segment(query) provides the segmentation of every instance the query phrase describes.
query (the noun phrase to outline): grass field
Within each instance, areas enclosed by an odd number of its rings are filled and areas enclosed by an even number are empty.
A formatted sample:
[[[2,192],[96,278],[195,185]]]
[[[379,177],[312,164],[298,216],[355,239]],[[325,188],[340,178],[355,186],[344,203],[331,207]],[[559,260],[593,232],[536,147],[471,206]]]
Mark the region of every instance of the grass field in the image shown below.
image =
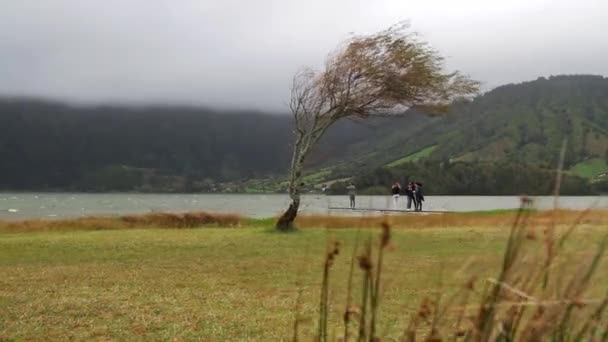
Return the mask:
[[[433,145],[423,149],[419,151],[404,157],[387,164],[388,167],[394,167],[407,162],[411,162],[416,161],[419,159],[427,157],[437,148],[437,145]]]
[[[330,286],[330,321],[339,325],[345,301],[344,290],[355,236],[377,237],[377,229],[322,229],[306,228],[294,233],[282,234],[269,230],[271,220],[258,220],[237,228],[167,229],[134,227],[130,229],[45,231],[38,228],[24,233],[13,229],[0,230],[0,310],[0,340],[50,340],[67,339],[134,340],[178,340],[191,339],[221,341],[249,340],[270,341],[291,339],[298,288],[302,288],[303,331],[311,334],[315,330],[324,253],[327,241],[341,241],[340,252],[331,271]],[[395,228],[385,257],[380,330],[382,336],[400,336],[408,319],[424,296],[432,296],[437,289],[446,294],[454,292],[473,274],[483,277],[493,275],[500,262],[509,227],[509,217],[500,217],[500,223],[489,221],[487,214],[478,221],[464,215],[464,221],[448,221],[421,229]],[[567,248],[573,255],[589,253],[606,230],[606,216],[596,216],[578,227]],[[603,269],[596,280],[590,295],[602,295],[608,280],[608,265],[604,259]],[[320,217],[301,221],[304,226],[321,226]],[[336,218],[328,225],[343,226],[352,220]],[[390,218],[396,227],[400,227],[399,218]]]
[[[603,173],[608,172],[608,163],[603,159],[597,158],[593,158],[577,164],[569,170],[579,176],[586,178],[593,178]]]

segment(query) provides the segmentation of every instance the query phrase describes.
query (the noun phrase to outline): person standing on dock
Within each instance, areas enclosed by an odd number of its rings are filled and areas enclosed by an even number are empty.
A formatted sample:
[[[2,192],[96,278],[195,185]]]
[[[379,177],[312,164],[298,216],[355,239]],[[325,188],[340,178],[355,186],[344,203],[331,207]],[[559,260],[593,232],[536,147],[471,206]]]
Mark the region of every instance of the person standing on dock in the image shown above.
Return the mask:
[[[391,190],[393,201],[393,209],[398,209],[398,200],[400,195],[401,189],[401,185],[397,182],[396,182],[392,185]]]
[[[351,182],[346,188],[347,189],[350,201],[350,208],[353,209],[355,208],[355,203],[356,189],[355,185]]]
[[[416,202],[414,196],[414,186],[413,182],[409,181],[407,185],[405,191],[406,197],[407,195],[407,209],[410,210],[412,205],[412,202],[414,202],[414,206],[416,207]]]
[[[422,203],[424,200],[424,196],[422,190],[422,184],[418,182],[415,182],[414,185],[415,189],[414,194],[415,205],[416,211],[422,211]]]

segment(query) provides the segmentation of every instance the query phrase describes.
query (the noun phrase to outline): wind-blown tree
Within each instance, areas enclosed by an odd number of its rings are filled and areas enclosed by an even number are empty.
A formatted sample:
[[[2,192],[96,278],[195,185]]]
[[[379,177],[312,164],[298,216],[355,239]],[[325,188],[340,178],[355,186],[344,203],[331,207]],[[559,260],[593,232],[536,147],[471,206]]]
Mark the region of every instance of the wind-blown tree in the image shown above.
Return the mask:
[[[292,201],[289,207],[276,223],[276,228],[280,230],[291,230],[299,208],[303,166],[311,150],[330,126],[340,119],[347,118],[359,120],[377,116],[388,116],[403,115],[409,109],[415,108],[431,113],[441,112],[456,98],[470,96],[478,91],[478,83],[457,72],[445,72],[443,65],[443,58],[425,42],[419,39],[416,33],[409,32],[407,25],[401,24],[371,35],[352,37],[328,57],[324,70],[318,71],[307,69],[301,71],[295,75],[291,91],[290,108],[295,120],[295,141],[292,158],[289,181],[289,194]]]

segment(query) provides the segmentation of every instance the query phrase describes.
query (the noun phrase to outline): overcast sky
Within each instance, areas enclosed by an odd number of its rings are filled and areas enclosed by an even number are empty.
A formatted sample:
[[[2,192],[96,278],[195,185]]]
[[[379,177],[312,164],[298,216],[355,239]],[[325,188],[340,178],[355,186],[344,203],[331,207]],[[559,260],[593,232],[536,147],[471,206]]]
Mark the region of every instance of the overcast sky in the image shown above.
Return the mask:
[[[377,31],[403,20],[410,20],[412,30],[417,31],[446,57],[448,68],[460,70],[483,82],[485,90],[506,83],[531,80],[543,75],[582,73],[608,75],[608,0],[250,0],[0,0],[0,94],[39,96],[82,102],[186,103],[228,108],[251,108],[276,111],[286,110],[291,77],[301,66],[320,66],[328,52],[352,32],[362,34]]]

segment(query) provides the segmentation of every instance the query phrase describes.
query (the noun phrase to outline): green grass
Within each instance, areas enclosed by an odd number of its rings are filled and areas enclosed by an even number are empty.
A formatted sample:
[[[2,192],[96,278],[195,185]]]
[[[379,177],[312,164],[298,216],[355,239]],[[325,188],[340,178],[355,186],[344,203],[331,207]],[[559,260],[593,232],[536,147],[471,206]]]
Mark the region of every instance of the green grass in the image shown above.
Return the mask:
[[[404,157],[387,164],[388,167],[395,167],[404,163],[416,161],[422,158],[428,157],[437,147],[439,145],[434,145],[423,149],[419,151]]]
[[[334,179],[330,180],[322,181],[316,184],[315,187],[320,188],[324,185],[328,187],[331,187],[334,183],[339,182],[346,182],[351,180],[353,178],[351,177],[346,177],[342,178]]]
[[[579,176],[586,178],[593,178],[604,172],[608,172],[608,163],[603,159],[597,158],[593,158],[577,164],[570,169],[571,172]]]
[[[321,181],[331,174],[331,170],[327,169],[322,169],[320,170],[315,172],[304,176],[301,180],[306,184],[315,184]]]
[[[314,331],[324,251],[328,237],[342,242],[341,251],[332,269],[330,321],[339,326],[344,300],[344,287],[352,248],[357,231],[350,229],[333,230],[307,229],[291,234],[275,233],[270,228],[273,220],[251,220],[251,228],[159,229],[17,233],[0,233],[0,340],[58,339],[165,340],[206,340],[225,341],[244,340],[273,341],[291,338],[297,290],[296,283],[301,283],[303,290],[302,316],[311,320],[304,322],[303,330]],[[390,248],[385,257],[380,331],[382,335],[399,336],[420,299],[437,288],[441,274],[444,291],[451,292],[464,283],[471,268],[486,274],[499,265],[508,232],[503,228],[458,228],[394,230]],[[576,231],[575,247],[585,250],[593,247],[602,230],[590,227]],[[377,237],[376,231],[367,230],[361,235]],[[470,269],[464,267],[470,260],[474,261]]]

